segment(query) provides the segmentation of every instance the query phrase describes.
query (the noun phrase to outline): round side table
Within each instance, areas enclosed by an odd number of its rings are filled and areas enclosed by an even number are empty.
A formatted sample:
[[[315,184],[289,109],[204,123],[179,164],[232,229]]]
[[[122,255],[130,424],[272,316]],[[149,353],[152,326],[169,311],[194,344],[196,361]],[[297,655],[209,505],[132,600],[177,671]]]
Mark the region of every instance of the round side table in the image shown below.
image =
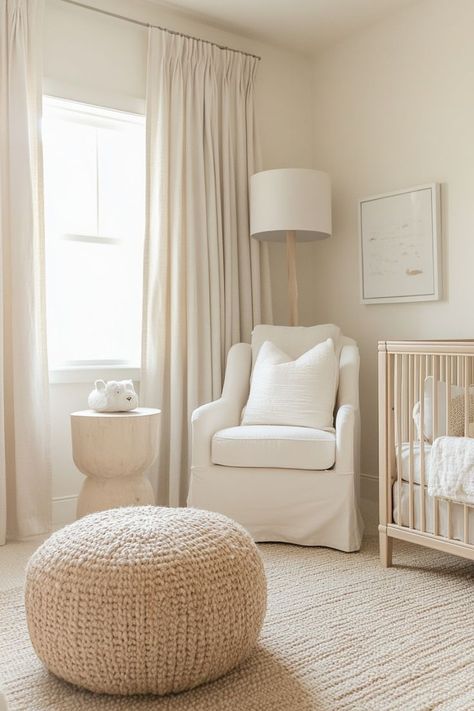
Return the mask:
[[[78,500],[77,511],[78,518],[90,513],[123,506],[154,504],[154,495],[150,482],[144,476],[144,472],[156,460],[158,453],[159,424],[160,410],[149,408],[138,408],[132,411],[111,413],[88,410],[71,413],[72,448],[74,462],[85,478]]]

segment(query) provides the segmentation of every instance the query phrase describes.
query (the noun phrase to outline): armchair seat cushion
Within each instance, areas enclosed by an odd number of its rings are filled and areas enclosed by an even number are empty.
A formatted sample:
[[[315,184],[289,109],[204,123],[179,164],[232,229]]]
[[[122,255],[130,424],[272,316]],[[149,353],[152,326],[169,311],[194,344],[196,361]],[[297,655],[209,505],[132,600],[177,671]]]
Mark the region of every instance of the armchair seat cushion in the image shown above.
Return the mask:
[[[231,427],[219,431],[212,437],[212,451],[211,456],[213,464],[234,467],[303,469],[312,470],[327,470],[335,464],[335,432],[306,427],[261,425]]]

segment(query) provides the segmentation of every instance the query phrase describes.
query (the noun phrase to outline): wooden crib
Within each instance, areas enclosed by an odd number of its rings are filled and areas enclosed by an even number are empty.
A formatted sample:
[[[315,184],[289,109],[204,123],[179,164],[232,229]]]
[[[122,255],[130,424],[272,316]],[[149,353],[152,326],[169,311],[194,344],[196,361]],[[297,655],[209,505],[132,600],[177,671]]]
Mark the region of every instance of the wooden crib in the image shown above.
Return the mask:
[[[427,495],[427,476],[431,444],[435,438],[443,434],[455,436],[474,436],[474,340],[460,341],[379,341],[379,482],[380,516],[379,532],[381,561],[385,567],[391,566],[393,539],[408,541],[465,557],[474,560],[474,504],[455,503],[451,500]]]

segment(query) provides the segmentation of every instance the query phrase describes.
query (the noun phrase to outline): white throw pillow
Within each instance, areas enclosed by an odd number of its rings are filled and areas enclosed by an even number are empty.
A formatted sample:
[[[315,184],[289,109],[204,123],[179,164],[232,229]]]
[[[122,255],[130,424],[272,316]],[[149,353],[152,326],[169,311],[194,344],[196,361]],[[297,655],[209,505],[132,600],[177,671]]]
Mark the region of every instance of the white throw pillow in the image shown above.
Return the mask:
[[[334,343],[334,348],[338,357],[342,346],[342,336],[340,328],[333,324],[320,324],[312,326],[281,326],[261,324],[255,326],[251,337],[252,357],[252,363],[255,364],[260,349],[265,341],[270,341],[286,353],[294,360],[318,344],[323,342],[330,338]]]
[[[264,342],[259,351],[253,373],[248,402],[243,414],[242,425],[280,425],[309,427],[321,429],[332,427],[337,384],[338,364],[332,339],[327,339],[294,360],[275,345],[269,341]]]

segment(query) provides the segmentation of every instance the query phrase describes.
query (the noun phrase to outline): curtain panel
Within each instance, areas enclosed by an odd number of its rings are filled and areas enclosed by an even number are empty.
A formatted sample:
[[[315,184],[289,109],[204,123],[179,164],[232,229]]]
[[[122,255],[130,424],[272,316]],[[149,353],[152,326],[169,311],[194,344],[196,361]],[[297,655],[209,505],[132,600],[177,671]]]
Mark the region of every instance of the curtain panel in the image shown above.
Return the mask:
[[[12,538],[25,538],[49,531],[51,524],[51,476],[49,449],[49,411],[45,320],[43,203],[42,196],[42,164],[40,130],[41,104],[41,74],[42,0],[2,0],[0,7],[0,254],[1,261],[0,310],[0,355],[2,374],[0,381],[0,540],[5,540],[5,533]]]
[[[159,504],[184,505],[187,497],[190,417],[194,408],[220,396],[227,352],[234,342],[249,341],[254,324],[271,320],[268,258],[265,246],[249,237],[249,177],[259,167],[255,120],[254,93],[258,59],[203,42],[151,28],[149,38],[147,97],[147,223],[145,245],[143,342],[141,394],[143,403],[162,408],[162,428],[159,460],[151,475]]]

